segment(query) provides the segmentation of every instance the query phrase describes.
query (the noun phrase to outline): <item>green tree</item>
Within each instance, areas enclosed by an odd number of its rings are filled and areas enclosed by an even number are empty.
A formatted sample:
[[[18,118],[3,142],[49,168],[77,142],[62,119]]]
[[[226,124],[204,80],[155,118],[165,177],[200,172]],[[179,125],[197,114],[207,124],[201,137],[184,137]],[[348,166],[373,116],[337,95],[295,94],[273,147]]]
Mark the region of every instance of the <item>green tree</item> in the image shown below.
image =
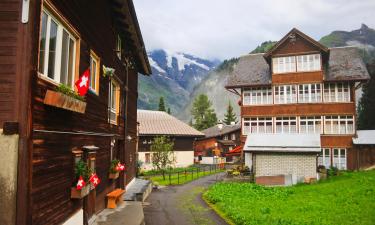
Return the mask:
[[[159,111],[163,111],[166,112],[166,109],[164,99],[163,97],[160,97],[159,102]]]
[[[237,123],[238,122],[237,119],[236,115],[233,110],[233,108],[230,101],[228,103],[227,111],[225,115],[224,116],[224,120],[223,122],[228,125],[230,125],[232,121],[233,122]]]
[[[357,121],[358,129],[375,129],[375,74],[375,59],[373,59],[367,66],[371,78],[369,82],[363,85],[363,93],[358,106],[358,117]]]
[[[201,94],[195,98],[191,112],[193,116],[194,122],[193,126],[197,129],[199,130],[203,130],[213,126],[217,124],[217,118],[216,114],[212,108],[212,102],[208,99],[207,95]]]
[[[150,148],[152,155],[152,161],[153,167],[157,170],[162,172],[163,178],[165,181],[165,173],[167,168],[172,166],[175,162],[176,161],[173,149],[174,145],[173,141],[168,137],[164,136],[158,136],[160,137],[155,137]]]
[[[168,108],[167,113],[170,114],[171,114],[171,111],[169,107]]]

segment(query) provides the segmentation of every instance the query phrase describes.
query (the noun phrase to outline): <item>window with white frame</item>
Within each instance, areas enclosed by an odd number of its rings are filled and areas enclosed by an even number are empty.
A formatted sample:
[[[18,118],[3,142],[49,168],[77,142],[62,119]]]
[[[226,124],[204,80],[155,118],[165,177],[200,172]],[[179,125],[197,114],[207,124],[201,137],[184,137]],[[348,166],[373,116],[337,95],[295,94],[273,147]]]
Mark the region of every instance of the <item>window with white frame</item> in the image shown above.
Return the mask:
[[[90,80],[89,85],[90,89],[96,93],[97,94],[99,94],[99,83],[100,65],[100,61],[98,56],[92,51],[90,55]]]
[[[244,89],[243,94],[243,105],[256,105],[271,104],[273,103],[272,94],[272,88],[270,87],[260,87],[258,88],[248,88]]]
[[[231,140],[236,140],[236,135],[237,134],[233,133],[231,135]]]
[[[299,133],[322,133],[322,117],[320,116],[311,116],[309,117],[300,117],[299,122]]]
[[[297,101],[297,86],[295,85],[283,85],[279,86],[275,86],[274,88],[275,92],[274,98],[276,99],[274,100],[275,104],[281,104],[296,103]]]
[[[228,135],[224,135],[223,140],[228,140]]]
[[[331,167],[331,153],[330,155],[331,151],[330,148],[323,148],[320,153],[318,157],[318,165],[322,165],[326,167],[324,168],[328,168],[327,169]]]
[[[311,71],[316,71],[321,70],[321,65],[320,54],[312,54],[308,55],[301,55],[297,56],[297,70],[298,72]]]
[[[350,92],[350,83],[342,82],[338,83],[328,83],[324,84],[324,101],[327,102],[350,102],[350,97],[351,99]]]
[[[276,127],[275,132],[278,133],[297,133],[297,118],[295,117],[276,117],[275,122],[276,125],[274,126]]]
[[[116,42],[116,52],[117,56],[121,61],[122,55],[122,41],[120,35],[117,35]]]
[[[112,79],[109,83],[109,103],[108,108],[109,118],[109,122],[113,124],[117,124],[118,123],[118,119],[117,119],[120,112],[120,87],[118,83],[114,80]]]
[[[346,170],[347,166],[347,160],[346,149],[340,148],[335,148],[333,149],[332,150],[333,154],[332,160],[333,166],[341,170]]]
[[[273,74],[274,73],[283,73],[294,72],[296,71],[296,67],[295,56],[288,56],[284,57],[276,57],[272,59]]]
[[[299,87],[298,102],[302,103],[317,102],[321,102],[321,96],[322,98],[321,89],[321,84],[300,84]]]
[[[324,121],[324,133],[327,134],[353,134],[354,132],[354,117],[352,116],[325,116]]]
[[[272,117],[253,117],[251,118],[243,118],[243,134],[246,135],[252,133],[272,133],[273,131],[273,121]]]
[[[70,87],[73,87],[75,73],[77,40],[59,19],[53,16],[45,7],[42,11],[40,40],[39,41],[40,45],[39,50],[39,60],[38,71],[43,75],[59,83],[64,84]]]

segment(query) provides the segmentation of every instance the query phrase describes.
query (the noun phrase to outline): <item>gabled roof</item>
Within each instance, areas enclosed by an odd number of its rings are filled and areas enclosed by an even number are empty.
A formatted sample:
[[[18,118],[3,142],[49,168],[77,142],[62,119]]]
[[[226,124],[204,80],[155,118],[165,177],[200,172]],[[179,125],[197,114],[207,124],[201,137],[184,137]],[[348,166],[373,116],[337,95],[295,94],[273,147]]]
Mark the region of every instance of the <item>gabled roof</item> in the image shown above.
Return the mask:
[[[159,111],[141,110],[137,110],[137,120],[139,123],[139,136],[154,136],[159,135],[176,136],[199,137],[203,137],[204,135],[203,133],[193,128],[181,121],[165,112]]]
[[[279,41],[270,49],[265,53],[264,57],[267,58],[275,51],[286,41],[294,35],[297,35],[304,39],[310,43],[315,46],[323,52],[326,53],[328,53],[328,48],[317,41],[313,39],[299,30],[295,28],[294,28],[290,31]]]
[[[223,124],[223,128],[221,129],[219,129],[218,125],[216,125],[212,127],[206,129],[201,132],[204,133],[205,136],[202,138],[200,139],[205,139],[209,138],[216,137],[237,131],[241,129],[241,125],[240,124],[230,125]]]
[[[375,145],[375,130],[357,130],[357,137],[354,137],[353,140],[353,144],[358,145]]]
[[[244,151],[269,152],[320,152],[321,150],[320,134],[286,134],[282,133],[270,134],[260,134],[252,133],[247,136],[246,141],[244,147]]]

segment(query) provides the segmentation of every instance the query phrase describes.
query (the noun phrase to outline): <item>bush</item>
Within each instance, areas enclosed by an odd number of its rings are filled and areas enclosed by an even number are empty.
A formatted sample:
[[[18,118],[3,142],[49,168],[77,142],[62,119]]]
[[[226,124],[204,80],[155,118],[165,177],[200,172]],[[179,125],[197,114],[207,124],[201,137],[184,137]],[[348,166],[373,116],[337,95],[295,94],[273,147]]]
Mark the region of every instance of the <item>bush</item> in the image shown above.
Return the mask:
[[[327,173],[329,177],[336,176],[339,174],[339,171],[337,167],[335,167],[331,166],[328,170]]]

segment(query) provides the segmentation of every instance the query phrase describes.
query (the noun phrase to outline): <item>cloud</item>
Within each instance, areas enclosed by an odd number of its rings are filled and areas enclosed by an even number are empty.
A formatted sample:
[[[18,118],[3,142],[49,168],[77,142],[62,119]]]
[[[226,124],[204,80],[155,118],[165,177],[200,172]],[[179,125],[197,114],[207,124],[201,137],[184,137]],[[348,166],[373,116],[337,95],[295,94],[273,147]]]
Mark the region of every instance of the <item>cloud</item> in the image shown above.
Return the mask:
[[[291,0],[265,0],[261,1],[243,0],[134,0],[134,2],[147,50],[166,49],[170,51],[191,53],[202,57],[224,59],[246,54],[262,42],[268,40],[278,40],[291,29],[295,27],[316,39],[318,39],[334,30],[349,30],[358,29],[363,22],[371,27],[375,27],[375,21],[373,15],[375,8],[374,0]]]

